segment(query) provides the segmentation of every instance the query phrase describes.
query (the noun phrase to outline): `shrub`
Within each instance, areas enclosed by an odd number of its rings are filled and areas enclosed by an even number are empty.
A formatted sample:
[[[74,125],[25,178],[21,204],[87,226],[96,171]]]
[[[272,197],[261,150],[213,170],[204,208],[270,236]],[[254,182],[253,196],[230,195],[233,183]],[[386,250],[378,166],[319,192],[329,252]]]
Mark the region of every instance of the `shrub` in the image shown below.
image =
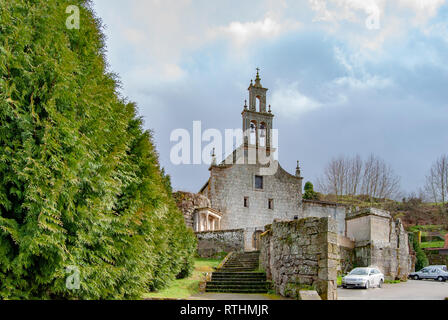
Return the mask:
[[[150,132],[142,130],[142,121],[136,115],[136,106],[120,97],[117,92],[119,84],[114,75],[106,72],[105,51],[100,22],[95,17],[88,1],[74,0],[69,3],[80,7],[80,30],[66,28],[66,13],[67,2],[54,0],[15,0],[0,2],[0,265],[0,299],[60,298],[65,299],[115,299],[138,298],[150,288],[159,288],[178,275],[184,276],[190,272],[195,244],[194,234],[186,229],[182,215],[175,205],[170,192],[169,179],[161,170]],[[79,269],[80,287],[77,291],[66,288],[67,269],[70,265]]]
[[[425,253],[421,247],[418,241],[418,237],[416,233],[410,233],[410,241],[412,241],[413,248],[416,254],[416,257],[415,270],[420,270],[429,264],[428,260]]]
[[[320,198],[319,194],[318,193],[314,191],[314,187],[312,183],[310,182],[306,182],[304,187],[304,191],[305,191],[303,195],[303,199],[310,200],[319,200]]]

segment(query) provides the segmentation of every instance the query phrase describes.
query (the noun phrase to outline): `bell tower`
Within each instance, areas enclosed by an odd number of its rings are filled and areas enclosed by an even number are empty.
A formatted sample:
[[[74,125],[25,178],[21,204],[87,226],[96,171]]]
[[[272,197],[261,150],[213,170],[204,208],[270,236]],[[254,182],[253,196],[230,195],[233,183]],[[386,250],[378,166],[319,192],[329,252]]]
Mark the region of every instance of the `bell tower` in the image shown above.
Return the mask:
[[[271,111],[271,107],[270,104],[267,111],[266,108],[266,94],[268,89],[262,87],[261,80],[259,73],[260,68],[256,68],[257,72],[254,84],[252,80],[248,89],[249,93],[249,106],[247,106],[247,99],[242,114],[243,125],[244,143],[245,150],[246,149],[255,147],[256,150],[262,148],[266,149],[266,154],[269,155],[271,151],[272,131],[272,125],[274,116]]]

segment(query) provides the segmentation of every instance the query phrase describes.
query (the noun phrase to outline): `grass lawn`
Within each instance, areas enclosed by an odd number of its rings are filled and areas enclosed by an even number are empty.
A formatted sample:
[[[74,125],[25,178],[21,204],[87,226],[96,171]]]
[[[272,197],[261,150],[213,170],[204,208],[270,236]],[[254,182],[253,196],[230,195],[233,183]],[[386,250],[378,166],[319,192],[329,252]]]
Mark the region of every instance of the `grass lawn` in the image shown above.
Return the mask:
[[[444,246],[444,241],[435,241],[431,242],[421,242],[421,245],[420,243],[421,248],[443,248]]]
[[[204,279],[204,272],[211,272],[218,266],[222,259],[214,259],[196,258],[194,270],[192,274],[189,278],[183,279],[177,279],[171,282],[169,286],[166,288],[157,292],[152,292],[145,294],[143,298],[157,298],[180,299],[184,299],[189,297],[194,294],[198,293],[199,289],[199,282]]]
[[[390,284],[396,284],[401,283],[401,280],[385,280],[385,282],[383,283]]]
[[[446,235],[444,234],[448,233],[448,230],[445,230],[445,226],[443,225],[417,225],[409,227],[409,231],[413,232],[422,231],[422,236],[426,236],[426,232],[439,232],[443,235]]]
[[[337,279],[337,286],[341,286],[342,284],[342,279],[343,277],[342,276],[338,276]]]

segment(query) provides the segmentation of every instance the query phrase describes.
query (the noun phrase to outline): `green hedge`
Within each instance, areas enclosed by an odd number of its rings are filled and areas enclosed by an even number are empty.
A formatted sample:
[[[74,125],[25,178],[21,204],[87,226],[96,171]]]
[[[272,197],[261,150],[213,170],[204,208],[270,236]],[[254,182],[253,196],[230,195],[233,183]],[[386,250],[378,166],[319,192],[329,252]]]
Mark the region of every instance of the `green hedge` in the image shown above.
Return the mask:
[[[416,253],[416,258],[415,269],[416,271],[420,270],[425,267],[429,264],[429,262],[424,251],[423,251],[418,242],[418,238],[417,233],[409,233],[409,239],[411,242],[413,246],[413,248]]]
[[[172,198],[169,179],[160,168],[150,133],[142,129],[142,121],[136,115],[136,106],[118,95],[119,82],[113,74],[108,73],[104,55],[105,50],[100,21],[95,17],[88,1],[77,0],[13,0],[0,1],[0,299],[60,298],[65,299],[115,299],[138,298],[148,290],[162,287],[177,276],[186,276],[191,272],[196,243],[194,234],[186,228],[181,212],[177,209]],[[66,29],[67,5],[78,5],[81,14],[80,29]],[[66,287],[67,269],[71,265],[79,270],[80,286],[79,290],[71,290]]]

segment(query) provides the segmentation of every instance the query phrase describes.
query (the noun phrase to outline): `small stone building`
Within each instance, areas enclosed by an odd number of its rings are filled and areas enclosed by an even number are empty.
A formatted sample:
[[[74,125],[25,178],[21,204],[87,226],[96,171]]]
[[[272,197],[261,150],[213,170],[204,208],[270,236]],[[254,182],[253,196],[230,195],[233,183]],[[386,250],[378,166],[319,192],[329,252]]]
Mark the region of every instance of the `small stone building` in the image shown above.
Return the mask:
[[[347,228],[347,236],[344,241],[339,241],[339,245],[345,254],[341,259],[341,271],[345,272],[356,266],[376,266],[383,272],[386,278],[392,280],[397,279],[406,280],[409,273],[413,271],[415,263],[415,259],[410,252],[411,251],[408,236],[400,219],[393,220],[389,212],[374,208],[367,208],[362,210],[347,214],[346,222]]]

